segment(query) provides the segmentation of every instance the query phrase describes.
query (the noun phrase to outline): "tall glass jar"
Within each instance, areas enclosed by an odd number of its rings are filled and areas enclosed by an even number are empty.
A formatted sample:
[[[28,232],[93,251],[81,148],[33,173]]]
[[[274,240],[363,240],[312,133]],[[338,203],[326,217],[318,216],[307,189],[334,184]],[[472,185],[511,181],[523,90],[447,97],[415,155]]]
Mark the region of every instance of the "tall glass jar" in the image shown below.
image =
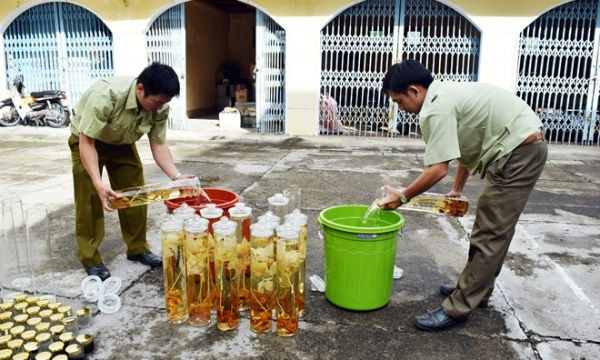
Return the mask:
[[[175,217],[174,215],[170,215],[161,227],[161,234],[165,296],[166,304],[167,320],[171,323],[181,323],[187,320],[188,314],[186,294],[185,269],[183,246],[183,222]]]
[[[213,224],[214,237],[215,243],[215,263],[216,279],[217,301],[216,307],[217,315],[217,326],[220,330],[225,331],[236,329],[239,325],[240,320],[239,311],[239,295],[238,295],[240,275],[238,271],[237,241],[236,232],[237,224],[226,217],[222,217],[221,219]]]
[[[299,228],[299,255],[300,259],[299,276],[299,294],[298,299],[299,313],[299,317],[302,318],[305,312],[305,298],[306,294],[305,290],[306,286],[306,266],[307,244],[307,224],[308,218],[305,214],[301,213],[299,209],[295,209],[285,217],[285,223],[290,224]]]
[[[277,193],[272,196],[268,198],[268,210],[270,211],[281,219],[283,219],[285,215],[287,215],[288,211],[288,207],[289,199],[281,193]]]
[[[277,238],[276,253],[277,271],[275,277],[275,306],[277,318],[276,325],[276,332],[278,336],[288,337],[296,335],[298,331],[299,309],[298,305],[299,283],[299,268],[300,264],[299,247],[299,228],[288,224],[277,227]]]
[[[250,264],[251,216],[252,209],[243,203],[237,203],[235,206],[229,209],[230,219],[237,223],[236,231],[238,262],[240,278],[239,291],[240,311],[247,310],[249,307],[250,289]]]
[[[210,203],[206,205],[206,207],[201,209],[200,212],[201,216],[209,221],[208,228],[209,235],[208,240],[209,251],[210,277],[211,299],[212,308],[216,309],[217,296],[216,289],[215,255],[215,247],[213,225],[216,222],[222,217],[223,213],[223,209],[217,207],[216,204]]]
[[[270,332],[272,327],[272,314],[274,294],[274,278],[276,270],[273,236],[274,232],[272,227],[266,223],[256,223],[251,225],[251,286],[250,309],[250,328],[253,332],[260,333]]]
[[[207,326],[210,322],[211,312],[209,254],[208,239],[208,220],[197,216],[192,219],[186,221],[184,225],[184,245],[186,277],[187,297],[189,318],[188,320],[191,325],[198,326]]]

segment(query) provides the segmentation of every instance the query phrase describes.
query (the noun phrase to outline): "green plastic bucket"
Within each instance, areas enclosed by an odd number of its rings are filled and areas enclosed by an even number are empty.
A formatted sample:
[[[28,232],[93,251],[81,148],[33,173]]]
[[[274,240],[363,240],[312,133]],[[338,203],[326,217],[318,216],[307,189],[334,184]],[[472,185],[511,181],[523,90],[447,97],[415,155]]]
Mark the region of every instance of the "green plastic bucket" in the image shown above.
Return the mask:
[[[361,205],[346,205],[327,208],[320,213],[318,219],[323,234],[325,254],[325,264],[326,298],[332,303],[339,307],[351,310],[371,310],[383,307],[389,302],[391,296],[393,272],[395,261],[398,232],[404,225],[404,218],[398,213],[391,211],[381,211],[374,227],[361,225],[363,217],[369,206]]]

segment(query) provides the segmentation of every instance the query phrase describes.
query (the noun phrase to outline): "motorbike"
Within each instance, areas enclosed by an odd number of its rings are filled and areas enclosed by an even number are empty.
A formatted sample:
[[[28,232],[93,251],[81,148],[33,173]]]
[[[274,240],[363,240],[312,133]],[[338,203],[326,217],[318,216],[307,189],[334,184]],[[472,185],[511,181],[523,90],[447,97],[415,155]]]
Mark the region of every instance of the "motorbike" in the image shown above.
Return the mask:
[[[70,111],[65,91],[57,90],[34,92],[27,94],[23,92],[24,87],[22,84],[15,82],[15,87],[12,96],[1,101],[0,106],[0,126],[14,126],[20,123],[25,125],[42,126],[47,126],[55,128],[63,127],[68,125],[70,121]]]

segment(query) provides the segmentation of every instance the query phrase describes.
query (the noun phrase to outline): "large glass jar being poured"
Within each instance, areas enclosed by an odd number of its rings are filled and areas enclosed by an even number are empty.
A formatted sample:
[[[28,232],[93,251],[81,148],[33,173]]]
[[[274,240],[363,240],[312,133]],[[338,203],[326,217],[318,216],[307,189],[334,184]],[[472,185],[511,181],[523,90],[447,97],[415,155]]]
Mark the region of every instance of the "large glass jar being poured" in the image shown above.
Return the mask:
[[[225,331],[236,329],[239,325],[240,320],[239,313],[239,296],[238,292],[240,275],[238,269],[237,241],[236,232],[237,224],[226,217],[222,217],[221,219],[213,224],[215,247],[215,263],[217,300],[216,304],[217,320],[217,326],[220,330]]]

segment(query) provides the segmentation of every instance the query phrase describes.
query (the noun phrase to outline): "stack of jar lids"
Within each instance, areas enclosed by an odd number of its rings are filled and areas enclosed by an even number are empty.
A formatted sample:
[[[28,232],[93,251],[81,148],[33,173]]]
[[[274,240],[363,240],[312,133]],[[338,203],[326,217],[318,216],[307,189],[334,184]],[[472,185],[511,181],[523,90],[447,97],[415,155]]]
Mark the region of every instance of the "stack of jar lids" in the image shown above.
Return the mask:
[[[110,314],[117,312],[121,306],[121,301],[117,293],[120,289],[122,282],[119,277],[112,276],[108,278],[103,282],[99,276],[91,275],[85,278],[84,278],[81,284],[81,290],[85,300],[91,303],[97,302],[98,309],[103,313]]]
[[[78,330],[85,324],[79,323],[79,319],[70,305],[65,305],[52,298],[41,298],[37,296],[18,293],[12,295],[0,303],[0,360],[7,359],[34,359],[38,360],[53,359],[62,354],[69,358],[82,358],[93,351],[93,336],[86,334],[78,334]]]

